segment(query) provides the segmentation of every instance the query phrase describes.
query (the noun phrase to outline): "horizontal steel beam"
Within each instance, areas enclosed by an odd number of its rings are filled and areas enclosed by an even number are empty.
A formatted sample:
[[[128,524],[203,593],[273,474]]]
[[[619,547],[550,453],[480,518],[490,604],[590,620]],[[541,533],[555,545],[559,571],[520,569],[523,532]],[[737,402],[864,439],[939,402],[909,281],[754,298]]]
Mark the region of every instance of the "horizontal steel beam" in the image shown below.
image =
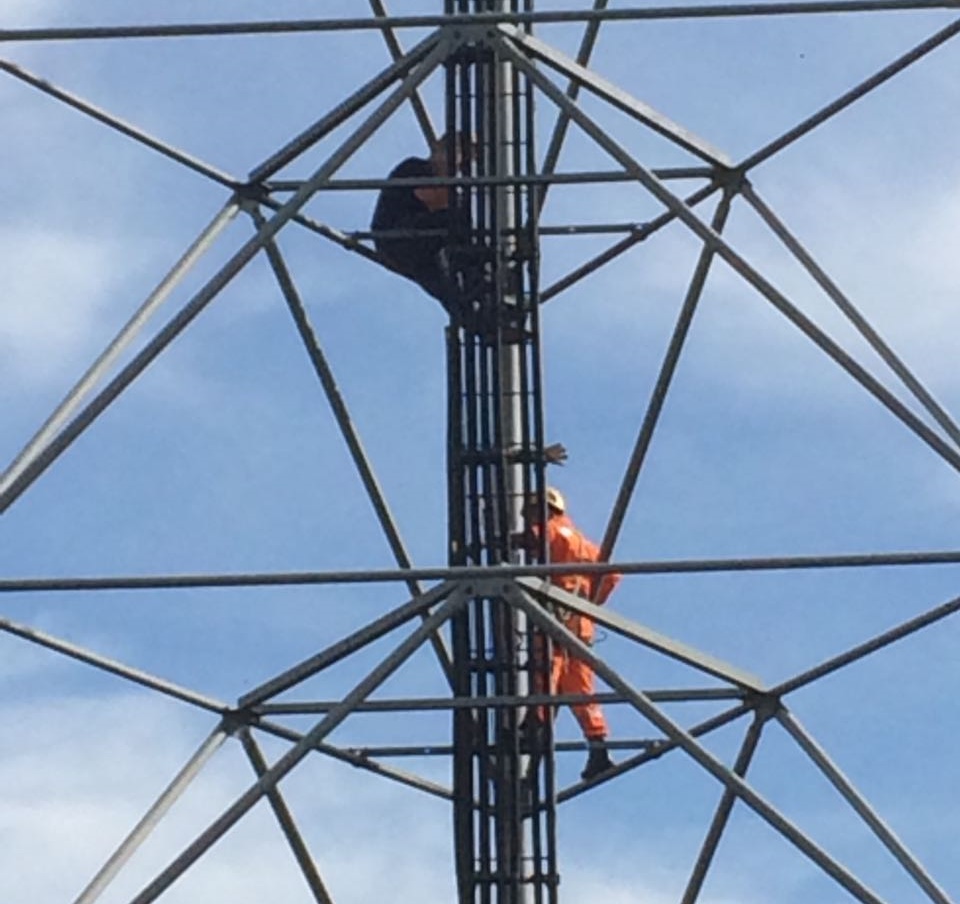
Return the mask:
[[[648,575],[739,572],[960,564],[960,551],[948,551],[868,553],[813,556],[670,560],[567,565],[501,565],[490,567],[424,567],[412,569],[397,569],[309,572],[277,572],[85,577],[33,577],[0,579],[0,593],[25,593],[71,591],[189,589],[226,587],[290,586],[405,582],[411,580],[466,580],[491,577],[493,573],[499,578],[560,575],[569,573],[598,574],[617,572],[629,575]]]
[[[794,2],[722,4],[593,10],[548,10],[526,13],[484,13],[457,15],[414,15],[379,17],[183,23],[130,26],[94,26],[0,29],[0,43],[76,40],[100,40],[134,38],[168,38],[258,35],[420,28],[507,23],[514,24],[558,24],[595,21],[605,22],[682,19],[762,17],[792,15],[941,10],[960,9],[959,0],[799,0]]]
[[[628,702],[620,694],[603,692],[594,694],[551,694],[503,695],[479,698],[473,697],[450,697],[371,700],[363,702],[355,708],[355,712],[434,711],[465,709],[486,709],[555,704],[566,705],[590,702],[609,704]],[[644,690],[645,694],[652,700],[659,702],[702,702],[706,700],[719,700],[742,699],[745,693],[729,688],[692,688],[688,689]],[[294,715],[323,713],[337,706],[339,701],[329,700],[262,704],[251,707],[255,715]]]
[[[387,758],[449,756],[455,752],[451,745],[386,745],[384,746],[367,746],[349,749],[360,757],[382,757]],[[604,745],[611,750],[649,750],[657,747],[664,742],[659,739],[607,740]],[[590,742],[585,741],[555,742],[552,749],[557,752],[582,752],[590,749]],[[492,754],[497,750],[492,746],[486,750]]]
[[[423,177],[331,179],[320,185],[318,192],[335,191],[380,190],[385,188],[446,186],[475,187],[502,185],[578,184],[636,182],[636,176],[622,170],[607,170],[515,175]],[[667,167],[650,170],[659,178],[666,180],[689,179],[714,179],[719,169],[706,166],[687,166],[683,167]],[[270,180],[262,187],[271,192],[296,192],[303,184],[303,180]]]
[[[538,232],[541,237],[570,237],[581,235],[632,234],[643,228],[643,223],[606,223],[590,224],[586,223],[566,224],[558,224],[538,227]],[[404,237],[438,235],[446,235],[449,231],[441,229],[393,229],[389,230],[365,231],[360,230],[342,234],[332,239],[353,250],[355,247],[354,242],[375,237]],[[524,229],[503,229],[500,235],[511,236],[523,234]]]

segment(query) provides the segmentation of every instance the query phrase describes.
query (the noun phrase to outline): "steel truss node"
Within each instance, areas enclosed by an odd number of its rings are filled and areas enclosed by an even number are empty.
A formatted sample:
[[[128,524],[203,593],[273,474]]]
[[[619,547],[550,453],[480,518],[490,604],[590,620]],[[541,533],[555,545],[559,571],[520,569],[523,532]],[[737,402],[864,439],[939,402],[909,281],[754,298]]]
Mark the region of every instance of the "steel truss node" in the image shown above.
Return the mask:
[[[36,42],[380,30],[391,62],[241,178],[222,171],[11,61],[0,60],[3,73],[227,190],[220,209],[0,476],[0,512],[29,504],[26,494],[255,258],[265,258],[397,567],[377,570],[215,574],[0,577],[4,601],[61,593],[255,587],[401,585],[407,596],[399,601],[384,586],[382,614],[227,703],[13,619],[0,618],[0,631],[212,716],[211,732],[77,897],[76,904],[98,900],[227,741],[237,741],[251,773],[248,786],[131,899],[134,904],[157,901],[262,801],[266,802],[314,901],[337,901],[281,783],[317,754],[441,801],[451,810],[456,895],[460,904],[554,904],[563,898],[558,838],[566,804],[602,787],[635,781],[645,765],[681,762],[712,783],[717,799],[679,900],[684,904],[700,901],[739,804],[854,900],[879,904],[887,900],[749,780],[763,738],[774,734],[832,787],[840,805],[870,833],[918,893],[937,904],[953,901],[787,705],[789,697],[955,614],[960,596],[868,636],[772,685],[739,665],[629,615],[564,592],[549,579],[572,570],[518,544],[519,500],[545,487],[545,362],[540,333],[547,302],[672,226],[694,238],[699,251],[605,526],[600,563],[576,565],[576,573],[648,576],[946,565],[960,562],[957,550],[616,562],[615,553],[713,266],[720,261],[951,470],[960,470],[960,426],[751,183],[753,171],[958,36],[960,19],[947,24],[774,139],[737,160],[590,68],[601,28],[628,22],[955,9],[960,2],[860,0],[614,9],[604,0],[579,10],[536,9],[533,0],[446,0],[442,14],[393,16],[381,0],[371,0],[369,17],[286,21],[5,29],[0,40],[10,47]],[[398,111],[410,106],[425,139],[470,133],[476,148],[449,176],[417,181],[449,188],[460,225],[445,238],[459,293],[446,331],[448,564],[417,569],[342,393],[278,234],[292,225],[379,265],[371,233],[321,222],[307,207],[329,192],[374,191],[392,183],[382,177],[340,178],[338,174]],[[884,368],[881,376],[812,319],[727,234],[734,206],[748,209],[816,285]],[[587,744],[556,737],[549,719],[543,732],[524,732],[524,719],[538,711],[588,699],[629,714],[633,731],[609,743],[623,754],[612,770],[593,780],[566,782],[558,762]],[[613,184],[635,187],[658,213],[643,222],[541,222],[549,194],[559,186]],[[428,712],[449,715],[449,738],[342,744],[334,734],[345,722]],[[587,661],[606,687],[594,696],[548,695],[539,644]],[[621,235],[615,243],[544,286],[540,246],[547,237]],[[252,233],[164,323],[159,312],[239,215],[248,218]],[[615,113],[668,147],[678,166],[651,166],[608,131],[598,110]],[[390,679],[427,647],[439,666],[431,690],[418,695],[382,696]],[[590,648],[550,614],[560,609],[588,616],[631,653],[625,659]],[[562,149],[572,133],[589,142],[608,168],[558,172]],[[575,58],[559,51],[533,29],[572,22],[584,26]],[[666,663],[683,677],[669,687],[647,687],[643,669],[651,662]],[[441,80],[445,102],[442,128],[432,122],[424,91]],[[392,762],[449,760],[449,781]],[[706,744],[724,732],[740,732],[730,762]],[[346,666],[351,686],[339,696],[316,690]],[[541,156],[536,135],[545,108],[554,126]],[[431,31],[407,51],[401,38],[408,27]],[[262,742],[284,745],[273,762]],[[688,703],[700,716],[678,718]],[[309,162],[306,178],[290,171]]]

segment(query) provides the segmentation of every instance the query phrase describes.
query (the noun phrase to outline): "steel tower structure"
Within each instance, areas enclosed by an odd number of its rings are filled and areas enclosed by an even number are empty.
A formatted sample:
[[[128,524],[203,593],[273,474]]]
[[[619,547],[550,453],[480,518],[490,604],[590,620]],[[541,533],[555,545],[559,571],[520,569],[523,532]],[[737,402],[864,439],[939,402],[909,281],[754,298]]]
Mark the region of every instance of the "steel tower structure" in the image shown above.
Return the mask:
[[[680,898],[682,904],[699,901],[737,803],[748,809],[855,901],[887,901],[748,782],[748,774],[767,727],[780,726],[901,868],[915,892],[939,904],[952,899],[790,711],[786,697],[956,612],[960,598],[929,609],[775,684],[639,621],[565,593],[548,580],[564,569],[516,547],[519,499],[546,486],[540,316],[545,302],[672,224],[688,230],[701,247],[603,536],[603,564],[581,566],[586,573],[649,574],[958,563],[960,553],[949,551],[669,562],[615,561],[614,552],[711,268],[721,260],[949,466],[960,471],[960,428],[754,189],[749,175],[757,167],[960,34],[960,21],[952,21],[772,141],[738,162],[589,68],[594,45],[604,21],[952,8],[955,2],[772,3],[743,7],[616,8],[604,0],[580,9],[539,8],[532,0],[447,0],[436,14],[392,17],[380,0],[371,0],[369,18],[274,22],[7,30],[3,42],[379,29],[394,61],[238,180],[11,62],[0,61],[2,71],[218,183],[230,193],[223,208],[7,468],[0,480],[0,510],[28,503],[20,499],[255,257],[266,256],[398,566],[394,571],[2,578],[0,590],[9,598],[56,592],[394,582],[405,585],[410,598],[227,704],[6,617],[1,630],[211,713],[217,723],[204,743],[77,897],[76,904],[97,901],[226,739],[238,739],[255,775],[250,785],[131,899],[136,904],[159,900],[262,799],[268,802],[314,901],[328,904],[341,898],[326,882],[280,784],[310,755],[324,755],[450,803],[458,904],[553,904],[563,898],[557,836],[562,804],[668,757],[684,757],[721,790]],[[427,138],[437,135],[420,92],[430,79],[442,79],[449,156],[463,135],[472,135],[473,151],[461,157],[457,174],[433,182],[450,187],[459,216],[446,247],[461,294],[446,332],[448,567],[414,568],[277,238],[283,228],[296,225],[365,258],[377,260],[366,232],[345,232],[307,214],[306,205],[326,192],[384,187],[385,179],[337,179],[337,174],[397,111],[411,103]],[[536,694],[536,644],[556,644],[589,663],[609,689],[599,697],[636,715],[637,737],[617,741],[628,756],[599,780],[561,787],[555,765],[560,754],[586,745],[556,740],[551,731],[521,744],[520,721],[531,707],[579,701]],[[909,396],[909,404],[808,317],[723,235],[732,206],[747,203],[836,306]],[[660,206],[658,214],[645,223],[540,223],[547,190],[562,184],[596,185],[629,182]],[[558,606],[587,616],[631,646],[674,662],[709,684],[651,690],[566,630],[549,612]],[[450,744],[340,745],[330,735],[357,713],[416,713],[426,710],[450,713]],[[250,216],[255,231],[169,320],[122,362],[121,357],[202,255],[240,211]],[[619,241],[548,286],[541,286],[540,240],[550,234],[617,234]],[[662,138],[685,163],[651,169],[578,101],[584,92],[640,129]],[[377,700],[375,694],[420,648],[432,646],[446,693]],[[285,698],[292,690],[311,695],[316,680],[398,630],[406,634],[334,700]],[[570,127],[606,155],[609,170],[560,174],[557,162]],[[540,23],[583,22],[582,40],[575,60],[539,38]],[[449,759],[449,786],[386,762],[404,754]],[[712,733],[747,723],[729,764],[703,743]],[[307,179],[288,175],[290,166],[330,143],[336,144]],[[665,708],[681,701],[715,709],[699,722],[684,723]],[[536,139],[538,105],[548,105],[557,118],[542,155]],[[411,27],[429,29],[427,37],[405,52],[398,36]],[[285,753],[269,763],[258,735],[286,743]],[[671,188],[679,179],[697,184],[685,197]],[[305,731],[288,719],[321,714]],[[698,209],[714,198],[718,202],[709,220]]]
[[[518,498],[543,486],[543,416],[538,363],[537,194],[530,180],[536,169],[531,81],[479,34],[448,57],[446,80],[446,139],[454,145],[460,136],[473,136],[477,149],[461,156],[461,175],[494,180],[459,194],[455,220],[465,232],[450,237],[449,260],[459,262],[460,296],[448,331],[449,353],[448,492],[451,566],[500,566],[517,560],[510,539],[518,525]],[[452,620],[454,695],[493,704],[490,708],[457,711],[454,723],[454,832],[459,895],[461,901],[555,901],[557,893],[553,772],[545,749],[520,750],[519,707],[496,705],[504,697],[522,698],[531,687],[533,636],[501,592],[476,597]],[[532,3],[447,2],[447,14],[532,11]],[[447,159],[457,159],[457,148],[450,147]]]

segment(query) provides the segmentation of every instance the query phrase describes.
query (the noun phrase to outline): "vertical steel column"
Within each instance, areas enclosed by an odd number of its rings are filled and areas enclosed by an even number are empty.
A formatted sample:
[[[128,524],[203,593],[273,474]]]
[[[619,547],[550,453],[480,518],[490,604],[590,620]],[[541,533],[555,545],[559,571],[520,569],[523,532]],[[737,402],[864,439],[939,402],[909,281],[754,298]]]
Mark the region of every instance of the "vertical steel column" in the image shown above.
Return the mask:
[[[458,186],[453,190],[453,213],[447,252],[458,293],[448,330],[448,468],[450,564],[494,566],[518,558],[510,537],[519,527],[518,503],[524,493],[543,486],[543,439],[537,318],[536,203],[528,184],[496,184],[496,179],[534,173],[533,118],[529,80],[496,54],[479,29],[447,62],[446,128],[448,160],[456,160],[458,147],[466,142],[473,151],[459,157],[458,176],[496,177],[493,184]],[[454,818],[459,904],[549,904],[556,901],[553,770],[551,752],[521,745],[520,710],[513,704],[458,711],[454,716]],[[451,623],[456,694],[484,699],[524,696],[530,691],[531,643],[526,625],[501,598],[478,597]],[[531,11],[533,0],[446,0],[447,14]]]

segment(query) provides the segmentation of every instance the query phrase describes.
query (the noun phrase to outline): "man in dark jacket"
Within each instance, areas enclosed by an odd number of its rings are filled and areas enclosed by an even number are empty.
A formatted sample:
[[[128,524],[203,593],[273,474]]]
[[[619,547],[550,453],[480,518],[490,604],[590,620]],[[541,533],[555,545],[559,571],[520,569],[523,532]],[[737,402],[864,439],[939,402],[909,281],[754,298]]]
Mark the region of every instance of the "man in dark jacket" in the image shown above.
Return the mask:
[[[395,230],[417,231],[423,234],[402,236],[374,236],[375,248],[392,268],[415,281],[451,313],[461,294],[445,250],[456,214],[451,205],[450,186],[409,184],[384,188],[379,196],[371,224],[374,233]],[[439,178],[455,174],[457,165],[451,166],[448,157],[449,139],[443,136],[432,143],[429,158],[406,158],[390,172],[389,179]]]

